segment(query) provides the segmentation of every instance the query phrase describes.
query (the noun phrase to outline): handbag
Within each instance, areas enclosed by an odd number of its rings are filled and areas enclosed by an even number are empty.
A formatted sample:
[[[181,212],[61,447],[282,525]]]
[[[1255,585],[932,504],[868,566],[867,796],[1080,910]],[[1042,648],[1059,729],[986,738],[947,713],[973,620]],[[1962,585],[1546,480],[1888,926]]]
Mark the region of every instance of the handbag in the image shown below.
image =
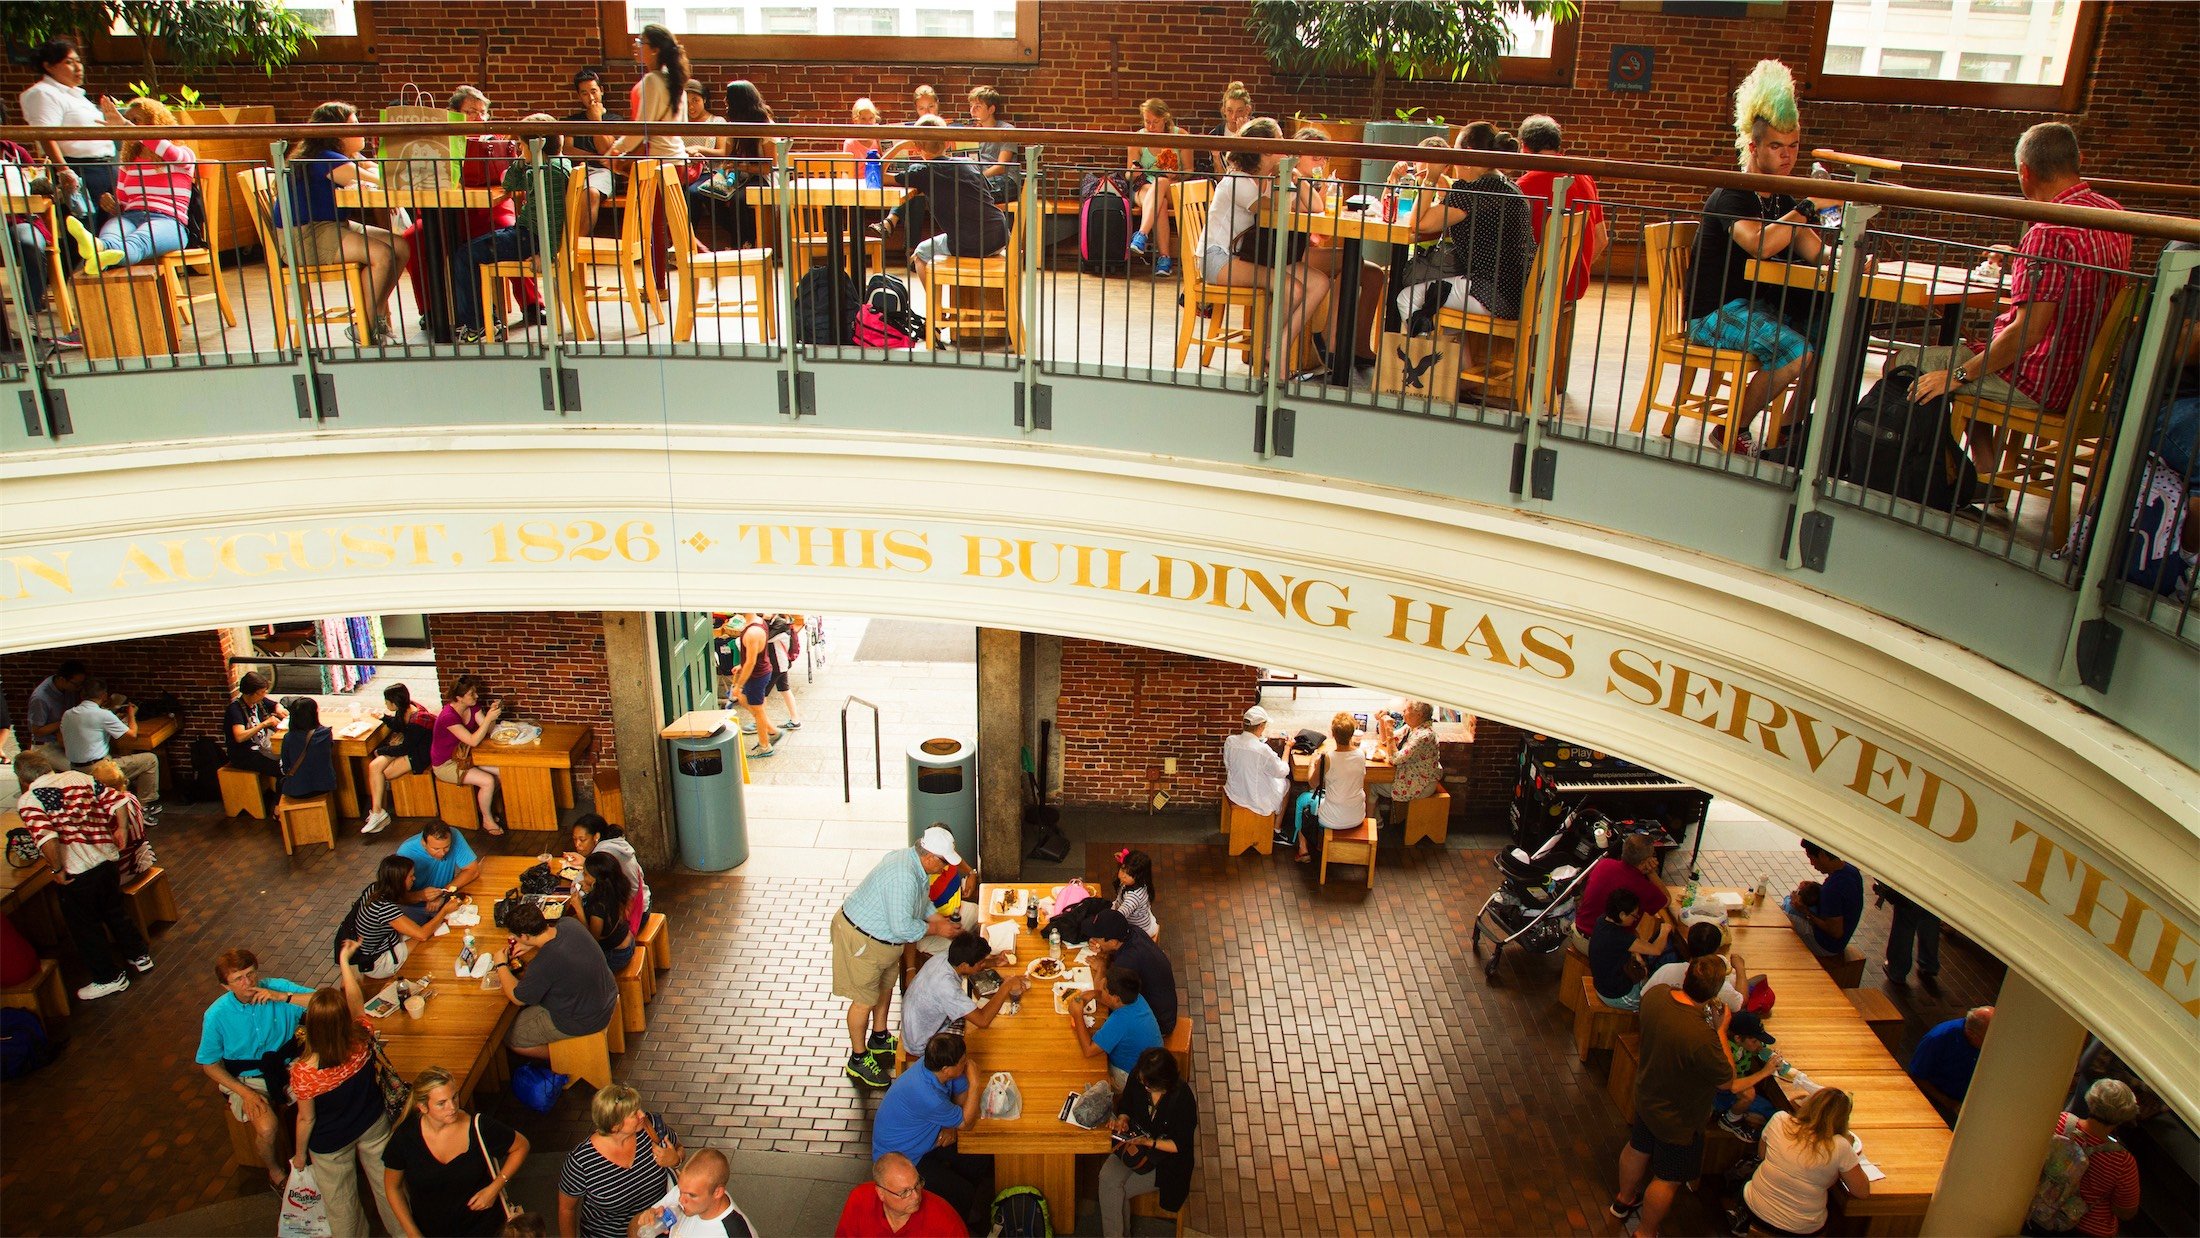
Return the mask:
[[[748,188],[765,181],[761,174],[730,168],[721,168],[709,172],[698,179],[692,187],[695,192],[718,201],[731,202],[743,201]]]
[[[509,890],[492,905],[492,925],[498,928],[507,928],[510,913],[521,905],[533,901],[522,894],[521,890],[515,887]]]
[[[500,1162],[489,1151],[480,1129],[480,1116],[477,1112],[472,1121],[474,1139],[481,1150],[483,1158],[490,1170],[493,1179],[503,1178]],[[497,1201],[507,1222],[515,1218],[521,1211],[510,1202],[505,1190],[499,1189]]]
[[[1111,1147],[1111,1154],[1129,1168],[1133,1174],[1141,1174],[1150,1172],[1154,1169],[1158,1154],[1151,1147],[1142,1147],[1134,1148],[1126,1144],[1117,1143]]]
[[[553,893],[559,885],[558,878],[553,875],[546,863],[538,862],[520,873],[518,889],[520,893],[530,895],[540,895]]]
[[[388,1057],[387,1046],[378,1032],[370,1032],[370,1067],[375,1073],[375,1082],[382,1096],[385,1115],[393,1125],[400,1120],[410,1096],[410,1086],[397,1072]]]
[[[1233,256],[1260,266],[1273,266],[1276,260],[1275,233],[1271,228],[1252,226],[1241,232],[1231,248]],[[1300,262],[1307,246],[1308,238],[1306,232],[1289,232],[1289,241],[1286,247],[1287,263]]]

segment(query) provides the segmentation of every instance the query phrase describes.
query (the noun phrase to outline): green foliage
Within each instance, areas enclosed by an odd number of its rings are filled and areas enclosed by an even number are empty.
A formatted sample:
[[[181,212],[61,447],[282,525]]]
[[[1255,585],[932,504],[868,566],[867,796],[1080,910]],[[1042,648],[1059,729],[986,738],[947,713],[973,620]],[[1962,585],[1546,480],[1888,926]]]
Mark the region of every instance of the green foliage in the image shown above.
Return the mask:
[[[1493,80],[1511,38],[1504,19],[1509,14],[1569,20],[1579,15],[1574,0],[1253,0],[1246,27],[1271,63],[1283,71],[1316,76],[1366,74],[1373,80],[1373,113],[1381,115],[1386,80]]]
[[[1444,115],[1431,113],[1425,117],[1420,116],[1424,109],[1417,106],[1397,109],[1393,113],[1397,121],[1404,123],[1413,123],[1417,120],[1424,123],[1440,127],[1447,125]]]
[[[131,98],[149,98],[173,108],[189,109],[198,107],[202,98],[200,92],[187,84],[179,86],[174,96],[156,92],[156,88],[148,80],[129,83],[127,89]]]
[[[269,74],[292,61],[314,41],[308,21],[273,0],[26,0],[0,4],[0,37],[13,47],[29,49],[55,36],[76,37],[81,44],[91,32],[111,30],[118,21],[143,37],[145,81],[138,86],[152,85],[159,73],[155,44],[165,51],[169,68],[176,76],[190,76],[222,65],[249,64]]]

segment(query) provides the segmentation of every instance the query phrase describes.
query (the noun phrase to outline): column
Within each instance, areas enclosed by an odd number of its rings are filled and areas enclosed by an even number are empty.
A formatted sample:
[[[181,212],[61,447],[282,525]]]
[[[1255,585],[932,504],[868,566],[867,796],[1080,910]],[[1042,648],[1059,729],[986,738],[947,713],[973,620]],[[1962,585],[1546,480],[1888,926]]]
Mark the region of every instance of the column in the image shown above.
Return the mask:
[[[2031,982],[2012,969],[2007,975],[1995,1006],[1995,1014],[1961,1112],[1939,1186],[1920,1231],[1927,1236],[2019,1233],[2086,1035],[2085,1029]]]
[[[625,832],[646,870],[669,868],[678,860],[664,778],[660,688],[657,672],[659,657],[649,612],[603,612],[602,619],[612,720]]]
[[[1023,797],[1022,749],[1025,735],[1024,634],[1019,631],[979,628],[977,652],[977,769],[979,860],[985,880],[1012,881],[1020,877],[1023,847],[1022,811]]]

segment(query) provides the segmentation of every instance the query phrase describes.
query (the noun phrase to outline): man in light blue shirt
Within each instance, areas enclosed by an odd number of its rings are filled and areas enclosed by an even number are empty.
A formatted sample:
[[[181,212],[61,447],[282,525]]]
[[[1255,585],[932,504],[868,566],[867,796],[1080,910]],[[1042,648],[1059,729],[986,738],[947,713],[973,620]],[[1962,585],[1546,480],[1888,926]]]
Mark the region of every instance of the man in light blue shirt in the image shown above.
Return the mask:
[[[962,932],[959,922],[935,914],[929,895],[930,879],[950,865],[961,865],[950,830],[936,825],[926,830],[916,847],[890,852],[846,899],[831,924],[833,994],[851,1003],[846,1022],[852,1051],[845,1070],[850,1077],[870,1087],[887,1087],[893,1077],[880,1056],[894,1053],[898,1041],[889,1031],[891,997],[900,972],[903,946],[919,941],[929,933],[951,938]]]
[[[146,824],[155,824],[160,816],[158,759],[151,752],[113,753],[112,741],[139,734],[135,704],[125,704],[120,715],[107,708],[109,697],[104,684],[94,677],[84,684],[84,699],[61,715],[59,738],[71,767],[81,771],[103,760],[113,759],[131,785],[131,790],[144,807]]]
[[[446,823],[439,820],[426,825],[420,834],[401,843],[393,854],[411,859],[414,864],[414,882],[403,913],[419,923],[427,923],[432,917],[428,904],[439,899],[443,893],[459,889],[474,880],[480,871],[480,862],[468,843]]]
[[[970,997],[966,986],[970,977],[997,963],[1000,957],[991,953],[988,941],[974,933],[954,938],[945,953],[931,956],[903,994],[902,1043],[916,1045],[943,1031],[963,1031],[968,1027],[989,1028],[1006,1000],[1022,996],[1029,987],[1029,980],[1022,974],[1006,978],[986,1002],[981,1004]]]
[[[1104,1055],[1109,1063],[1111,1082],[1120,1093],[1139,1057],[1149,1049],[1162,1047],[1163,1039],[1151,1007],[1143,996],[1138,974],[1125,967],[1108,968],[1102,986],[1087,999],[1072,1003],[1067,1017],[1086,1058]],[[1087,1029],[1084,1016],[1089,1005],[1102,1020],[1096,1028]]]
[[[232,949],[218,956],[215,965],[224,993],[204,1012],[201,1041],[195,1059],[204,1074],[222,1090],[236,1119],[252,1124],[257,1150],[273,1184],[284,1183],[287,1168],[276,1154],[277,1117],[273,1103],[285,1100],[284,1079],[278,1078],[272,1088],[266,1076],[269,1056],[291,1043],[313,989],[279,978],[260,979],[258,958],[250,950]]]

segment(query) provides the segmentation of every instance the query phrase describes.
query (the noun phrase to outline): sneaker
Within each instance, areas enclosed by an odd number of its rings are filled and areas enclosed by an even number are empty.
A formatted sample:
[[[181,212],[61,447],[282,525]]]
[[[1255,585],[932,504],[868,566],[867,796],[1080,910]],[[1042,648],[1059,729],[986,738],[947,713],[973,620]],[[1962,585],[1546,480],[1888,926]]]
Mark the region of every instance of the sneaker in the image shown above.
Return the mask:
[[[1139,257],[1146,257],[1150,245],[1146,232],[1134,232],[1129,241],[1129,249],[1132,254]]]
[[[147,826],[158,824],[161,819],[163,811],[162,802],[156,801],[141,805],[144,821]]]
[[[758,759],[767,758],[775,755],[775,747],[759,746],[748,750],[747,756],[752,759]]]
[[[79,988],[76,992],[77,999],[81,1001],[89,1001],[127,990],[131,984],[126,973],[105,984],[95,983]]]
[[[1745,1144],[1756,1144],[1759,1138],[1758,1132],[1745,1121],[1739,1118],[1733,1110],[1718,1115],[1717,1122],[1720,1128]]]
[[[460,326],[453,329],[453,336],[454,342],[461,345],[478,345],[484,342],[485,337],[483,331],[470,327]]]
[[[898,1038],[894,1033],[873,1031],[869,1036],[866,1047],[868,1052],[876,1054],[892,1054],[898,1046]]]
[[[129,960],[130,967],[139,973],[148,973],[154,969],[155,963],[153,957],[147,954]]]
[[[361,833],[366,834],[376,833],[387,827],[393,820],[391,814],[384,810],[378,809],[371,813],[362,826]]]
[[[757,727],[752,723],[742,724],[741,730],[743,734],[747,736],[753,736],[757,734]]]
[[[876,1057],[866,1053],[851,1055],[846,1064],[844,1073],[859,1083],[872,1088],[885,1088],[890,1086],[892,1079],[889,1071]]]
[[[1626,1221],[1634,1217],[1639,1213],[1641,1206],[1641,1201],[1630,1204],[1621,1202],[1615,1197],[1609,1204],[1607,1209],[1608,1215],[1617,1220]]]
[[[51,337],[44,341],[48,347],[58,351],[65,351],[82,350],[83,344],[80,332],[71,332]]]
[[[1154,271],[1157,277],[1166,277],[1173,276],[1176,271],[1174,259],[1166,254],[1155,259]]]
[[[802,728],[803,723],[798,720],[789,720],[781,725],[780,729],[783,731],[790,731]]]

